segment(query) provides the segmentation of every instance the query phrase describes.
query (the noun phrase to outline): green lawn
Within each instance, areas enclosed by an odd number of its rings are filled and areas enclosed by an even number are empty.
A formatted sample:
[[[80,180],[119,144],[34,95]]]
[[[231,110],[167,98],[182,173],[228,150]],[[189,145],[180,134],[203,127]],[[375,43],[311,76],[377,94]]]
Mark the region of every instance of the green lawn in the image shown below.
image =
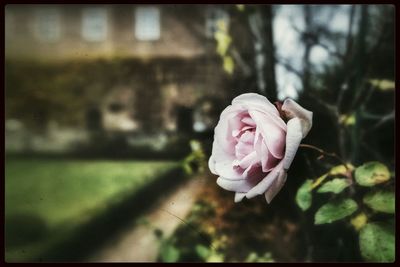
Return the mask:
[[[123,200],[148,183],[155,180],[163,173],[177,166],[178,162],[156,161],[102,161],[80,160],[68,160],[6,159],[5,170],[5,208],[7,241],[6,246],[6,261],[22,261],[33,258],[56,243],[61,241],[73,232],[72,231],[109,207]]]

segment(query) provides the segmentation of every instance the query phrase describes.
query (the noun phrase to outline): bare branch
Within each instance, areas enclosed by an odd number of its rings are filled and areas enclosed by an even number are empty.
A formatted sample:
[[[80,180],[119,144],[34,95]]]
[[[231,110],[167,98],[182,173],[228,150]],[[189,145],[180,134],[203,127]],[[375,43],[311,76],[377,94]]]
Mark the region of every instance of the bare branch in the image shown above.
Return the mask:
[[[375,130],[383,125],[388,122],[394,120],[395,116],[395,111],[393,110],[388,114],[384,116],[375,124],[370,128],[369,127],[368,131],[372,131]]]
[[[305,94],[313,99],[318,104],[326,110],[329,114],[335,118],[337,118],[338,115],[337,108],[336,106],[328,103],[322,100],[317,96],[315,96],[312,92],[308,90],[309,91],[304,91]]]
[[[348,31],[346,43],[346,58],[348,58],[349,57],[352,46],[352,33],[354,18],[355,9],[355,5],[352,5],[350,8],[349,20]]]
[[[237,47],[232,46],[231,51],[231,53],[233,57],[238,64],[238,65],[242,70],[245,76],[250,76],[252,71],[250,67],[248,65],[244,60],[236,48]]]
[[[380,114],[374,114],[362,109],[360,114],[363,118],[371,120],[378,120],[382,119],[382,115]]]
[[[337,51],[334,51],[330,49],[327,45],[320,42],[319,41],[315,41],[313,44],[313,45],[322,47],[323,48],[331,55],[336,57],[343,61],[344,61],[345,58],[346,57]]]
[[[346,162],[335,153],[328,152],[324,151],[324,150],[312,145],[306,144],[300,144],[299,147],[312,149],[319,152],[320,153],[325,156],[333,157],[334,158],[338,161],[345,166],[346,170],[349,172],[351,171],[349,167],[348,167]]]
[[[277,59],[276,63],[282,65],[287,70],[295,74],[301,79],[302,79],[302,77],[303,73],[300,71],[296,69],[293,66],[292,67],[290,63],[286,61],[282,58]]]
[[[291,16],[290,15],[289,20],[290,24],[293,29],[299,34],[302,35],[303,33],[303,31],[297,27],[296,23],[293,21],[293,17]]]
[[[365,150],[372,155],[375,159],[380,161],[383,162],[385,161],[384,157],[377,151],[379,150],[373,149],[371,148],[370,144],[366,143],[367,142],[363,142],[361,143]]]

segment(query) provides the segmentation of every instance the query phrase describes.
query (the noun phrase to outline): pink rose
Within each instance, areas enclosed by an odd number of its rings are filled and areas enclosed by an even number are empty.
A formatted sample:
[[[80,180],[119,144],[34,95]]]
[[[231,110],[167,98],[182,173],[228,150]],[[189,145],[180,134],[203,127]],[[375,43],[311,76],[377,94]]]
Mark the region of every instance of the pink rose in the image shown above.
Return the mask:
[[[247,93],[236,97],[228,107],[222,112],[215,130],[212,154],[209,160],[209,168],[213,174],[218,175],[217,184],[227,190],[235,192],[235,202],[240,202],[244,197],[251,198],[264,193],[268,204],[280,190],[286,181],[287,172],[293,160],[301,141],[308,133],[312,125],[312,119],[313,113],[303,108],[290,98],[285,100],[279,111],[266,97],[253,93]]]

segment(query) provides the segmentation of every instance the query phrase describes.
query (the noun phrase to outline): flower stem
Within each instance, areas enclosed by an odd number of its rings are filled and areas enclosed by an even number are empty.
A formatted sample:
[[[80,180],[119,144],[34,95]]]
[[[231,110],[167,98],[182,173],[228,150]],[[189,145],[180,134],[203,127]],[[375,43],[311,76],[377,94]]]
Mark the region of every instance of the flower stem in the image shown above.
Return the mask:
[[[327,152],[322,149],[312,145],[306,144],[300,144],[299,147],[307,148],[312,149],[319,152],[322,155],[318,158],[321,158],[321,156],[327,156],[335,158],[337,160],[344,165],[347,170],[347,171],[351,171],[349,167],[348,167],[346,162],[335,153],[329,152]]]

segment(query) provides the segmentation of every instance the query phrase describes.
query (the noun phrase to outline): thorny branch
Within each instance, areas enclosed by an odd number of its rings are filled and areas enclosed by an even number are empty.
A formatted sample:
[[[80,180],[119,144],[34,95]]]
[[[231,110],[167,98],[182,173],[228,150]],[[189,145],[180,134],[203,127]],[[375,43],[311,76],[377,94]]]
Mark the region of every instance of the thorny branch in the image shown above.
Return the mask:
[[[198,234],[202,239],[206,241],[213,250],[215,250],[215,248],[212,244],[207,238],[207,237],[198,230],[193,226],[192,225],[181,218],[165,209],[160,209],[160,210],[165,212],[181,221],[183,224]]]
[[[344,165],[347,171],[349,172],[351,171],[349,167],[348,167],[346,162],[335,153],[331,152],[327,152],[322,149],[319,148],[315,146],[307,144],[300,144],[299,147],[307,148],[312,149],[319,152],[320,153],[324,156],[327,156],[332,157],[339,161],[340,163]]]
[[[378,128],[384,124],[389,121],[394,120],[395,116],[395,114],[394,110],[392,111],[388,114],[383,116],[379,121],[370,128],[369,129],[368,131],[372,131]]]

